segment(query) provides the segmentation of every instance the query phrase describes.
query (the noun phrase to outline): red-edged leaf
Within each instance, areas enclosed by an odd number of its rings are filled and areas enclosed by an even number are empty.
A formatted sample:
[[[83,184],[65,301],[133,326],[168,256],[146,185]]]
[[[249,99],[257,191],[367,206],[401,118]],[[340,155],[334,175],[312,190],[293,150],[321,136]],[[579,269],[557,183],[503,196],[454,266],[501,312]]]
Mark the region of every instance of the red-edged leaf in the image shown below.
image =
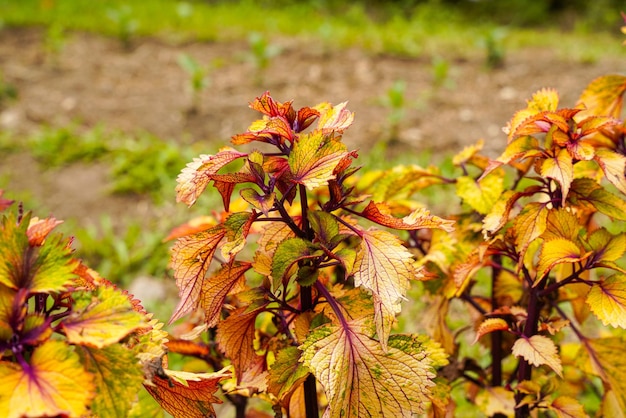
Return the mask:
[[[512,348],[512,354],[517,357],[522,357],[531,364],[537,367],[542,365],[546,365],[553,369],[562,378],[562,369],[561,360],[558,354],[556,346],[552,340],[547,337],[540,335],[535,335],[529,338],[523,337],[516,340]]]
[[[361,242],[355,265],[354,283],[372,292],[375,308],[376,329],[383,348],[385,348],[395,316],[401,309],[400,305],[410,285],[410,281],[418,276],[413,263],[412,254],[404,247],[396,236],[386,231],[376,230],[360,231]]]
[[[351,112],[346,108],[347,102],[344,102],[332,107],[329,103],[323,103],[316,106],[315,110],[319,111],[320,115],[318,123],[318,128],[325,134],[333,132],[341,133],[351,125],[354,119],[354,113]]]
[[[171,264],[179,291],[180,300],[170,319],[170,323],[182,317],[187,313],[197,309],[203,284],[205,277],[218,245],[228,231],[219,225],[208,230],[192,235],[183,237],[178,240],[172,250]]]
[[[320,131],[315,131],[310,134],[304,134],[295,142],[288,159],[294,181],[305,186],[310,190],[327,185],[329,180],[333,179],[337,176],[334,172],[335,168],[338,164],[347,154],[345,145],[324,134]]]
[[[250,108],[270,117],[283,116],[289,119],[293,118],[295,112],[292,106],[292,101],[285,102],[283,103],[275,101],[270,95],[269,91],[265,91],[261,96],[256,98],[249,106]]]
[[[227,319],[219,323],[217,329],[217,340],[219,349],[230,359],[235,370],[238,382],[241,382],[243,374],[257,359],[258,355],[255,351],[253,343],[255,335],[255,323],[257,315],[265,308],[267,302],[257,305],[253,308],[243,307],[234,310]]]
[[[298,110],[295,124],[294,129],[295,132],[300,132],[304,130],[314,122],[318,118],[320,114],[318,110],[309,107],[305,107]]]
[[[567,149],[561,149],[555,156],[544,160],[541,167],[541,175],[544,177],[551,178],[557,181],[561,187],[562,205],[564,205],[573,179],[574,171],[572,157]]]
[[[63,221],[58,220],[53,217],[51,217],[44,219],[40,219],[36,217],[32,217],[30,221],[27,231],[28,241],[29,239],[29,245],[33,246],[41,246],[51,231],[57,226],[63,223]]]
[[[245,283],[245,279],[244,275],[251,267],[251,263],[235,261],[230,264],[225,264],[212,276],[204,281],[201,292],[201,296],[200,305],[203,309],[205,314],[205,320],[208,327],[214,327],[218,323],[225,299],[230,294],[243,290]]]
[[[239,158],[245,157],[246,153],[241,153],[229,147],[224,147],[216,155],[202,155],[198,158],[196,158],[183,169],[177,179],[178,184],[176,188],[177,197],[177,201],[186,203],[188,206],[192,206],[211,180],[213,175],[226,165]]]
[[[384,203],[374,203],[372,200],[363,211],[361,215],[368,219],[381,225],[400,230],[414,230],[426,228],[439,228],[449,232],[454,231],[454,226],[455,222],[451,220],[446,220],[430,214],[429,210],[422,208],[418,209],[401,219],[391,215],[389,207]]]
[[[150,385],[144,385],[148,392],[152,395],[165,411],[177,418],[215,418],[216,414],[212,404],[223,402],[214,395],[219,388],[219,382],[229,377],[229,373],[225,371],[210,373],[195,374],[169,370],[165,370],[165,376],[154,376]]]

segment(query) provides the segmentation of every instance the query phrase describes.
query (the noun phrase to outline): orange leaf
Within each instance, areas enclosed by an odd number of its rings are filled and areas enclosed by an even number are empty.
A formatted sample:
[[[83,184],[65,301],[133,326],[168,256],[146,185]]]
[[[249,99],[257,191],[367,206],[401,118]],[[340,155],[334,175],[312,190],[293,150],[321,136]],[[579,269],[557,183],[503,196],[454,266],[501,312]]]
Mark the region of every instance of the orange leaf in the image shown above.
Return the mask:
[[[235,370],[238,382],[240,382],[244,372],[251,365],[255,362],[258,356],[255,351],[253,344],[255,333],[255,323],[257,315],[261,312],[267,303],[267,302],[252,309],[248,307],[242,307],[233,311],[227,319],[219,323],[217,329],[217,340],[219,349],[230,359]]]
[[[34,349],[28,365],[24,369],[18,364],[4,361],[0,362],[0,409],[6,418],[18,418],[24,416],[32,417],[65,415],[74,416],[82,416],[88,412],[88,407],[95,394],[95,389],[92,375],[86,372],[73,348],[60,341],[49,341]]]
[[[388,207],[385,203],[375,203],[371,201],[361,214],[363,216],[369,220],[388,227],[401,230],[415,230],[425,228],[439,228],[449,232],[453,232],[455,222],[451,220],[446,220],[430,214],[429,210],[422,208],[418,209],[401,219],[392,216]]]
[[[529,338],[523,337],[516,340],[512,348],[512,354],[518,357],[522,357],[534,366],[546,365],[553,369],[562,378],[562,369],[561,360],[557,352],[557,347],[551,339],[541,335],[535,335]]]
[[[29,245],[33,246],[41,246],[48,235],[55,227],[63,223],[63,221],[58,220],[53,217],[50,217],[42,220],[36,217],[32,217],[30,221],[27,231],[27,235],[29,240]]]
[[[229,377],[229,373],[223,370],[218,372],[197,374],[165,370],[165,376],[154,375],[151,385],[145,385],[146,389],[167,412],[177,418],[197,418],[216,417],[212,404],[223,402],[213,394],[219,389],[219,382]]]
[[[219,271],[209,278],[204,280],[201,293],[200,305],[204,311],[205,315],[205,320],[208,327],[214,327],[218,323],[223,305],[227,295],[231,294],[243,289],[245,285],[245,279],[244,275],[251,267],[250,263],[235,261],[232,264],[223,264]]]
[[[180,300],[170,320],[171,323],[197,308],[200,300],[204,279],[219,243],[225,235],[227,231],[219,225],[208,230],[178,239],[172,251],[171,265],[174,270],[174,274],[179,291]]]
[[[488,318],[481,323],[478,328],[476,332],[476,337],[474,342],[478,341],[481,337],[489,333],[496,331],[505,331],[509,329],[509,325],[504,319],[500,318]]]

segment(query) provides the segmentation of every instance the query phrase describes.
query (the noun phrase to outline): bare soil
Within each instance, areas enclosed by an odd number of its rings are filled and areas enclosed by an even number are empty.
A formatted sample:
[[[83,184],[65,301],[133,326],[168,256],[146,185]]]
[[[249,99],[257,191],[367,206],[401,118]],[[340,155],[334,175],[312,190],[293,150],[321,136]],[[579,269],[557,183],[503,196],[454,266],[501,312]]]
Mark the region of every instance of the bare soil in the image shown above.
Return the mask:
[[[131,132],[146,131],[174,141],[204,141],[208,152],[214,151],[217,144],[225,145],[233,134],[243,132],[257,115],[245,106],[266,89],[279,101],[293,100],[296,107],[311,105],[324,101],[336,103],[348,100],[350,109],[356,112],[355,123],[343,137],[348,146],[366,153],[376,141],[386,138],[388,110],[379,101],[397,79],[407,83],[406,98],[410,104],[392,152],[415,155],[426,149],[436,155],[457,152],[480,138],[485,138],[487,152],[494,157],[505,147],[505,136],[500,129],[536,90],[551,86],[560,92],[562,106],[573,106],[583,87],[596,77],[623,69],[623,61],[615,57],[607,57],[591,63],[581,63],[550,49],[524,49],[509,52],[501,68],[488,70],[483,56],[468,58],[449,57],[451,86],[436,88],[430,57],[411,59],[373,55],[358,49],[326,50],[314,43],[290,39],[277,40],[281,53],[272,59],[259,84],[253,63],[247,59],[247,43],[194,43],[176,44],[156,39],[136,39],[130,49],[124,49],[117,40],[84,33],[72,33],[57,58],[45,54],[44,32],[37,29],[5,29],[0,32],[0,69],[6,82],[15,86],[20,94],[18,100],[9,104],[0,112],[0,129],[26,135],[44,126],[63,126],[76,121],[88,128],[102,123],[108,128]],[[137,198],[114,196],[107,192],[107,170],[101,165],[78,165],[52,170],[39,166],[27,155],[0,155],[0,186],[12,191],[27,190],[59,218],[96,218],[102,213],[147,213],[151,209],[144,203],[137,205]],[[202,93],[200,110],[189,114],[190,96],[187,86],[188,77],[176,61],[185,52],[204,65],[216,67],[210,72],[210,86]]]

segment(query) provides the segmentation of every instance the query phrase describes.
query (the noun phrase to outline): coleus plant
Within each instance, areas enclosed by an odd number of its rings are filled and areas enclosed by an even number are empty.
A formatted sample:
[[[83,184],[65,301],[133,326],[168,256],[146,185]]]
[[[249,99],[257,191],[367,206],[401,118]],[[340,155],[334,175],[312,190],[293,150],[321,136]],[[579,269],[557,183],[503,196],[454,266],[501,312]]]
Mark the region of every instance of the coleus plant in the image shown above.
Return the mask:
[[[324,389],[327,417],[404,416],[424,412],[435,396],[435,369],[448,363],[440,345],[421,335],[392,334],[394,323],[411,281],[424,279],[425,273],[394,231],[418,232],[426,228],[452,232],[454,222],[431,215],[426,209],[416,208],[397,218],[387,205],[355,190],[351,176],[359,169],[351,165],[357,155],[341,142],[343,132],[354,120],[345,103],[334,106],[327,103],[295,110],[291,102],[278,103],[267,92],[249,105],[264,116],[251,124],[247,131],[232,138],[233,145],[250,147],[247,152],[226,146],[213,155],[202,155],[189,164],[178,177],[177,200],[192,206],[211,183],[222,197],[224,210],[209,218],[201,218],[175,229],[171,263],[179,290],[180,301],[169,321],[197,312],[195,332],[169,342],[170,351],[194,355],[218,369],[229,363],[234,370],[234,381],[224,383],[226,394],[237,406],[239,417],[245,414],[246,398],[241,395],[257,394],[272,403],[277,417],[285,411],[292,416],[319,417],[317,382]],[[199,336],[206,328],[210,337],[208,343]],[[240,196],[231,202],[234,192]]]
[[[626,247],[626,129],[621,115],[626,76],[613,75],[596,78],[584,91],[575,108],[559,108],[557,91],[546,89],[536,92],[525,108],[515,114],[505,129],[509,141],[503,153],[493,160],[481,155],[482,141],[467,148],[453,158],[459,174],[444,178],[437,168],[398,167],[362,182],[362,188],[372,190],[373,195],[399,209],[423,188],[452,187],[466,209],[453,216],[458,221],[453,233],[436,230],[412,235],[408,245],[426,254],[420,261],[436,278],[422,285],[429,305],[423,325],[450,355],[450,365],[442,372],[459,396],[441,400],[453,412],[460,398],[468,398],[474,411],[478,408],[487,416],[523,416],[548,411],[559,417],[583,417],[596,412],[602,416],[621,417],[626,409],[626,362],[622,359],[626,343],[626,271],[623,264]],[[465,315],[471,321],[454,318]]]
[[[151,318],[137,301],[73,257],[70,238],[51,232],[62,222],[52,217],[40,220],[20,208],[14,212],[7,211],[13,202],[3,198],[0,189],[0,212],[7,212],[0,217],[0,414],[7,418],[30,417],[136,417],[155,416],[154,412],[163,414],[157,403],[149,403],[150,396],[142,396],[147,391],[169,412],[177,416],[206,417],[214,412],[212,404],[221,401],[212,395],[218,388],[218,382],[228,377],[228,371],[219,371],[209,374],[193,374],[166,370],[165,358],[167,335],[161,328],[163,324]]]

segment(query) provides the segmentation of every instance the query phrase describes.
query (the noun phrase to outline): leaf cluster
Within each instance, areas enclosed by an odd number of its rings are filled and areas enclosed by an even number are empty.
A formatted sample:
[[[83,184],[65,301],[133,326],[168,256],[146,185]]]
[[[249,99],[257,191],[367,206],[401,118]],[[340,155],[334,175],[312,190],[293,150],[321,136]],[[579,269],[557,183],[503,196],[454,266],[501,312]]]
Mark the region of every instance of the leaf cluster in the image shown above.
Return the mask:
[[[453,232],[445,234],[438,230],[412,238],[408,245],[427,252],[421,263],[433,274],[423,287],[432,307],[422,324],[450,355],[451,366],[446,375],[451,384],[461,383],[467,397],[485,413],[526,416],[534,410],[550,410],[559,416],[587,416],[583,406],[576,400],[587,395],[592,386],[599,394],[599,411],[604,416],[614,416],[626,406],[626,394],[616,376],[624,371],[616,357],[619,353],[608,348],[623,344],[623,333],[613,331],[626,326],[626,273],[622,264],[626,248],[625,221],[626,205],[626,155],[624,122],[620,119],[626,76],[611,75],[597,78],[586,88],[574,108],[560,108],[557,91],[546,89],[538,91],[507,125],[508,144],[502,154],[494,160],[481,155],[482,141],[467,148],[453,158],[458,175],[433,182],[431,174],[411,168],[397,168],[381,176],[396,184],[398,176],[414,175],[412,192],[453,183],[464,208],[454,215],[457,225]],[[387,202],[404,202],[407,196],[381,182],[373,182],[374,193],[383,193]],[[460,328],[448,325],[453,300],[459,300],[467,314]],[[489,363],[468,354],[471,344],[480,344],[489,354]],[[565,343],[573,338],[580,343]]]
[[[70,239],[52,231],[62,222],[54,218],[39,219],[19,209],[15,212],[6,210],[14,203],[3,198],[0,190],[0,212],[7,211],[0,219],[0,410],[5,417],[73,416],[115,417],[124,416],[145,416],[149,406],[148,397],[139,395],[147,390],[167,411],[176,410],[167,405],[174,404],[187,411],[203,410],[195,416],[205,416],[219,400],[213,396],[219,381],[227,377],[226,371],[208,375],[189,375],[164,369],[163,361],[166,353],[167,333],[161,330],[162,324],[151,318],[137,300],[108,281],[74,257]]]
[[[314,386],[307,386],[313,377],[322,385],[328,399],[330,416],[374,416],[423,412],[432,395],[436,367],[446,363],[442,350],[426,337],[413,335],[391,335],[394,323],[411,282],[424,276],[413,255],[391,230],[416,232],[432,228],[452,232],[452,222],[432,215],[423,208],[399,212],[355,188],[353,176],[359,168],[351,166],[358,153],[348,150],[341,140],[343,132],[352,124],[353,116],[344,103],[335,106],[325,103],[295,110],[291,102],[279,103],[266,93],[249,104],[264,117],[253,122],[246,132],[232,137],[233,144],[259,147],[246,152],[225,146],[215,155],[200,155],[178,175],[177,200],[191,206],[210,185],[222,196],[224,211],[174,229],[170,237],[175,239],[171,263],[181,299],[170,321],[199,311],[201,316],[196,323],[214,337],[207,342],[196,336],[183,345],[187,351],[190,342],[195,344],[194,353],[217,369],[228,363],[234,368],[235,380],[227,385],[229,396],[259,394],[278,410],[307,412],[318,401]]]

